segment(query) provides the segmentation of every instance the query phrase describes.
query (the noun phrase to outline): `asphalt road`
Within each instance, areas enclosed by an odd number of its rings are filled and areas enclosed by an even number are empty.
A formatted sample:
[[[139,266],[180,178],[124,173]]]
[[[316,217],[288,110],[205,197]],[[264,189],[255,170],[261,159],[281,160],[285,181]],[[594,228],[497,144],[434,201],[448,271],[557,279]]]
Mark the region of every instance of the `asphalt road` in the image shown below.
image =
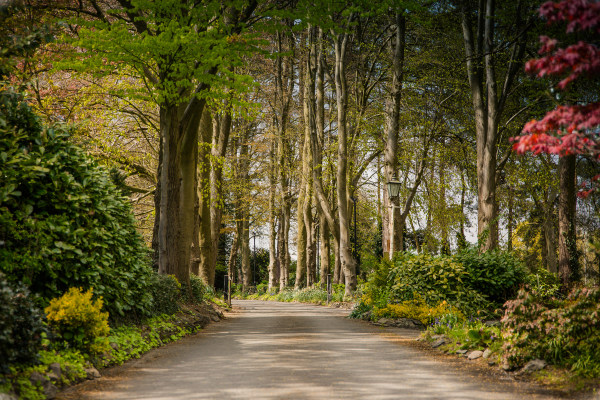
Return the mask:
[[[178,400],[199,399],[493,399],[551,399],[552,395],[521,382],[515,382],[485,367],[476,367],[474,362],[424,351],[413,342],[416,332],[378,327],[345,318],[349,311],[303,304],[254,301],[236,301],[234,312],[229,318],[181,341],[150,352],[140,359],[108,372],[100,379],[79,385],[60,394],[58,399],[119,399]]]

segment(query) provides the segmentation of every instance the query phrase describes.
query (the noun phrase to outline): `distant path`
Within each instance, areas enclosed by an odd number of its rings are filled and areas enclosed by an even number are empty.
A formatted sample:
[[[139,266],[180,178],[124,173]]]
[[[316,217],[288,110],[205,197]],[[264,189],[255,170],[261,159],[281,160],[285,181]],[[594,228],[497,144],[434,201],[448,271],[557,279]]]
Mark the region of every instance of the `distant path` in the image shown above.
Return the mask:
[[[443,356],[434,356],[405,343],[414,332],[384,329],[344,318],[347,311],[303,304],[254,301],[233,301],[238,312],[228,320],[211,326],[194,336],[151,352],[141,359],[118,368],[99,380],[87,382],[61,394],[60,399],[134,399],[157,400],[217,399],[504,399],[547,399],[552,398],[525,385],[503,380],[493,374],[480,372],[466,361]]]

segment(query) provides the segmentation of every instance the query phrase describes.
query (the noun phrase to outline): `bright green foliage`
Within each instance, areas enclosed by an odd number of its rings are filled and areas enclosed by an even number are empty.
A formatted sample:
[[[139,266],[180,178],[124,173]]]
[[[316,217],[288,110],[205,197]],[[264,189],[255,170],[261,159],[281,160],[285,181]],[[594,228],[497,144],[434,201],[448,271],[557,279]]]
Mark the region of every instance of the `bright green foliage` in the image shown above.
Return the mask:
[[[539,271],[527,275],[525,282],[530,291],[534,293],[540,299],[548,300],[554,297],[560,297],[561,295],[560,289],[561,285],[558,274],[549,272],[545,269],[540,269]]]
[[[372,318],[375,320],[382,318],[405,318],[418,320],[425,325],[433,323],[438,319],[450,314],[459,316],[460,319],[465,319],[461,312],[449,305],[445,300],[437,305],[433,306],[428,305],[421,296],[415,295],[413,299],[396,304],[389,304],[382,308],[378,308],[374,310]]]
[[[519,285],[524,283],[526,275],[525,269],[521,262],[511,253],[497,250],[480,253],[477,248],[471,247],[460,252],[452,257],[452,260],[462,265],[466,272],[465,283],[473,289],[485,295],[487,299],[500,305],[510,298],[515,295]]]
[[[390,291],[390,302],[398,302],[412,300],[416,294],[422,296],[426,303],[433,306],[445,301],[468,315],[476,314],[480,311],[484,311],[490,309],[490,304],[482,293],[478,292],[469,286],[469,280],[468,271],[460,264],[449,257],[443,256],[434,256],[426,254],[413,254],[405,253],[400,255],[395,260],[395,264],[390,270],[388,278]]]
[[[49,325],[68,343],[74,348],[84,350],[92,354],[102,353],[108,349],[108,344],[107,337],[110,331],[108,323],[108,313],[102,311],[103,302],[101,298],[92,301],[93,293],[91,289],[84,293],[78,288],[71,288],[69,291],[59,298],[52,299],[49,306],[45,308]]]
[[[65,37],[64,40],[71,42],[77,50],[57,64],[59,68],[74,69],[100,76],[110,75],[119,72],[144,80],[144,84],[122,89],[125,97],[147,100],[162,106],[180,104],[188,101],[194,95],[208,97],[208,91],[194,92],[200,83],[211,88],[210,101],[227,93],[221,89],[233,87],[235,93],[241,93],[253,84],[251,79],[233,74],[229,67],[241,65],[240,55],[252,51],[259,42],[245,32],[237,33],[235,24],[228,20],[249,5],[244,1],[214,1],[132,0],[127,8],[116,2],[110,13],[121,17],[102,20],[83,17],[73,20],[79,27],[77,38]]]
[[[1,91],[0,101],[0,191],[0,268],[11,280],[23,282],[32,292],[41,296],[45,306],[51,298],[59,297],[70,287],[94,288],[94,293],[104,298],[108,310],[113,317],[129,313],[146,314],[152,299],[145,290],[151,271],[148,265],[148,251],[136,229],[129,201],[118,192],[107,171],[98,165],[77,147],[68,142],[69,132],[60,126],[44,128],[39,119],[18,95]]]
[[[42,344],[42,339],[47,329],[42,320],[43,314],[31,298],[27,289],[19,285],[15,288],[11,287],[5,279],[4,275],[0,272],[0,374],[9,372],[9,365],[16,363],[30,363],[36,361],[38,352]]]
[[[489,349],[497,355],[501,352],[502,342],[501,328],[498,326],[489,326],[479,320],[465,320],[454,314],[448,314],[435,319],[434,323],[430,325],[425,333],[425,337],[429,337],[442,334],[447,336],[450,340],[448,347],[449,350],[456,350],[460,349],[465,350],[480,350]]]
[[[515,300],[507,302],[506,313],[502,320],[504,331],[504,356],[511,366],[519,366],[534,358],[544,359],[550,363],[568,367],[578,374],[588,377],[600,377],[600,288],[588,289],[574,289],[565,300],[543,301],[533,293],[521,290]]]
[[[121,364],[131,358],[138,358],[144,353],[152,349],[163,345],[169,343],[196,331],[199,328],[189,329],[176,325],[176,316],[161,315],[150,319],[146,321],[144,331],[134,326],[125,326],[113,329],[108,341],[117,345],[115,350],[111,350],[110,354],[108,359],[100,360],[100,366],[117,364]]]

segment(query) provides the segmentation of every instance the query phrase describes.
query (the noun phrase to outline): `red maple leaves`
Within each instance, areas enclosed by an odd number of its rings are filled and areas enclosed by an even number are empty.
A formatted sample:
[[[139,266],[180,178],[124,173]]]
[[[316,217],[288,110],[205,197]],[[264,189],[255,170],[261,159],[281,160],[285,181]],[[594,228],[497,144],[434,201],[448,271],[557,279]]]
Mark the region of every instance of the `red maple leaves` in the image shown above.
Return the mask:
[[[519,153],[531,152],[535,154],[543,153],[554,154],[561,156],[580,154],[590,156],[596,160],[600,160],[600,101],[575,105],[562,105],[549,112],[540,120],[533,120],[525,125],[522,136],[514,138],[513,149]],[[540,39],[542,45],[539,51],[541,58],[531,60],[526,63],[526,71],[540,78],[548,76],[564,77],[557,85],[557,90],[567,90],[570,83],[581,78],[594,78],[600,76],[600,50],[595,44],[582,41],[564,48],[558,47],[558,41],[543,35]],[[543,4],[540,8],[540,15],[546,18],[549,24],[560,22],[567,22],[566,33],[581,31],[596,34],[600,33],[600,2],[591,0],[566,0],[556,3],[551,1]],[[593,189],[580,192],[583,197],[587,196]]]

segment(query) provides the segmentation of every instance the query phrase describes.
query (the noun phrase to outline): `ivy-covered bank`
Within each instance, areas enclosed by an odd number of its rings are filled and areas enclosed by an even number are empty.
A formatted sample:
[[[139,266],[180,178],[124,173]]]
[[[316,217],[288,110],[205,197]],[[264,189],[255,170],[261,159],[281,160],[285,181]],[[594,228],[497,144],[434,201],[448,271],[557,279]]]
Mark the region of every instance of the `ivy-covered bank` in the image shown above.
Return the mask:
[[[98,369],[123,362],[148,350],[197,331],[211,320],[219,320],[219,313],[213,310],[214,294],[198,277],[192,277],[189,285],[183,286],[172,276],[158,275],[151,267],[148,249],[137,232],[130,203],[124,193],[123,177],[117,171],[109,171],[69,141],[71,128],[62,125],[46,126],[20,95],[7,88],[0,91],[0,380],[0,392],[23,399],[50,399],[59,388],[84,379],[98,376]]]

